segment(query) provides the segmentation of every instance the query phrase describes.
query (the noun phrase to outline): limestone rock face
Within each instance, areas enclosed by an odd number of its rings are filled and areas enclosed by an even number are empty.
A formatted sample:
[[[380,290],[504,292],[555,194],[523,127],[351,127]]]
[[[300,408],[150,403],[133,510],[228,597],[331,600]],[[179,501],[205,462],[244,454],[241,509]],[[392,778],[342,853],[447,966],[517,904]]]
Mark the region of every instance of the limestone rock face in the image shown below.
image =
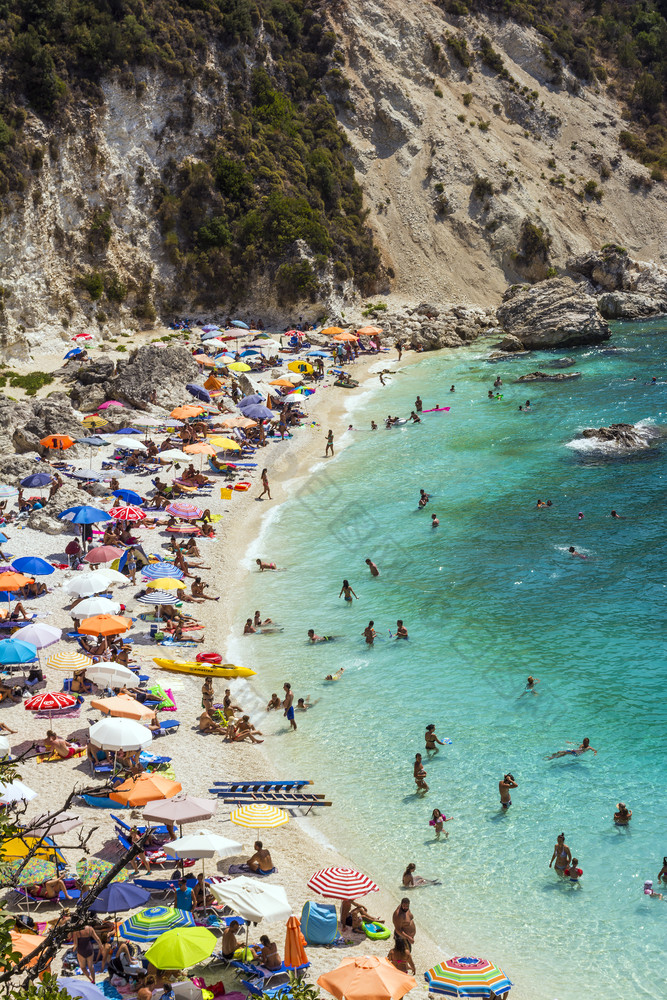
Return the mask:
[[[598,304],[603,317],[610,319],[633,319],[652,316],[667,312],[667,268],[651,263],[635,260],[619,247],[614,246],[583,255],[568,262],[568,270],[575,275],[584,277],[591,282],[598,297]]]
[[[140,410],[147,410],[154,390],[157,404],[171,409],[183,400],[183,387],[186,382],[198,381],[200,374],[198,366],[187,349],[180,346],[169,346],[161,344],[150,344],[138,348],[127,361],[117,362],[115,368],[112,359],[99,359],[77,372],[72,390],[72,399],[82,410],[89,411],[100,405],[104,400],[116,399]]]
[[[586,282],[576,282],[567,277],[550,279],[532,286],[512,286],[505,295],[502,305],[497,310],[498,320],[505,333],[518,338],[525,347],[536,349],[598,343],[610,338],[611,334],[609,326],[600,313],[591,285]]]
[[[502,339],[498,345],[498,349],[502,352],[509,353],[524,352],[524,346],[520,340],[515,335],[507,335]]]

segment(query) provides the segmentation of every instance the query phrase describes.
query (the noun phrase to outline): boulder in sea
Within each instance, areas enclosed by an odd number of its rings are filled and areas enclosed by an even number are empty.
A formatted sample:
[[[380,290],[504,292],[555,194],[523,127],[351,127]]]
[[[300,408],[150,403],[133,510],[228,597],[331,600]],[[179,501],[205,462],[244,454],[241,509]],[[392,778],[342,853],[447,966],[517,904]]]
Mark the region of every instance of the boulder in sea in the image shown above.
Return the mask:
[[[595,252],[591,252],[569,261],[567,266],[569,272],[587,279],[593,285],[601,313],[606,319],[637,319],[667,313],[667,268],[656,263],[635,260],[620,246],[610,244]]]
[[[500,342],[497,346],[500,352],[511,353],[525,352],[525,347],[519,338],[508,333]]]
[[[601,314],[607,319],[617,320],[646,318],[667,312],[667,293],[663,299],[644,294],[628,292],[612,291],[599,295],[598,304]]]
[[[562,372],[546,373],[538,370],[521,376],[517,380],[517,382],[548,381],[562,381],[574,379],[581,377],[581,372],[566,373]]]
[[[532,286],[525,285],[513,286],[506,292],[503,302],[497,311],[498,320],[506,334],[514,335],[526,347],[534,349],[599,343],[610,338],[611,332],[607,323],[600,314],[591,285],[587,282],[576,282],[566,277],[549,279]]]
[[[625,448],[632,449],[649,447],[656,438],[660,436],[660,430],[650,425],[643,427],[637,427],[631,424],[619,423],[599,428],[587,428],[582,431],[582,437],[586,439],[595,439],[601,442],[613,442]]]

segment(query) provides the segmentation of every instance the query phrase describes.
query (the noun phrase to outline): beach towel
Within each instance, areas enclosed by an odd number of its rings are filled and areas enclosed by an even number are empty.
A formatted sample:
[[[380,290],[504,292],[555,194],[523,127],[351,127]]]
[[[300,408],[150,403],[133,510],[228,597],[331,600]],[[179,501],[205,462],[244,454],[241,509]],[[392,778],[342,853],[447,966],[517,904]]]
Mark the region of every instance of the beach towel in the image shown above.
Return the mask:
[[[231,875],[238,875],[243,874],[248,876],[265,877],[274,873],[278,870],[274,867],[268,872],[257,871],[251,870],[248,864],[242,863],[244,864],[233,864],[229,866],[228,873]]]
[[[74,758],[79,758],[85,755],[86,751],[85,747],[75,748],[73,753],[65,759],[55,752],[38,754],[36,758],[38,763],[49,762],[54,762],[73,759]]]

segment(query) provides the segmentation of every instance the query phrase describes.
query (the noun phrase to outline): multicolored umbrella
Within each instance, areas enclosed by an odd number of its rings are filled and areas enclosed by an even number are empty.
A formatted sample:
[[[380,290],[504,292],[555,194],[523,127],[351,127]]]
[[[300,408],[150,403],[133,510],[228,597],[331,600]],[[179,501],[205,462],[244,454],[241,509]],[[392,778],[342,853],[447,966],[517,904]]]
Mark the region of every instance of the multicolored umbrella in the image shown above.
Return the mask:
[[[374,892],[379,891],[379,887],[367,876],[353,869],[339,866],[334,866],[317,871],[308,882],[308,887],[321,895],[339,899],[348,900]]]
[[[146,519],[147,515],[139,506],[132,505],[117,507],[111,508],[109,512],[112,517],[117,520],[123,520],[131,522],[138,522]]]
[[[38,858],[31,858],[17,876],[22,864],[21,858],[0,865],[0,880],[6,885],[16,884],[18,886],[23,886],[35,884],[40,884],[49,879],[58,877],[56,863],[47,860]]]
[[[194,918],[191,912],[185,911],[173,907],[155,906],[146,908],[134,914],[125,920],[119,927],[119,933],[120,937],[139,943],[153,941],[165,932],[181,927],[194,926]]]
[[[50,655],[46,663],[47,667],[51,667],[59,670],[72,671],[84,669],[92,664],[92,659],[81,653],[71,650],[59,652]]]
[[[474,957],[455,956],[428,970],[425,974],[429,992],[437,993],[453,997],[474,997],[487,998],[491,996],[505,998],[511,989],[512,983],[500,968],[488,960]]]
[[[184,501],[175,501],[166,507],[166,513],[179,518],[188,519],[196,519],[202,517],[204,511],[195,505]]]
[[[91,885],[104,876],[115,866],[112,863],[102,859],[94,857],[87,857],[79,860],[76,864],[76,870],[80,881],[86,885]],[[113,878],[112,882],[124,882],[128,880],[133,873],[128,870],[122,870]]]

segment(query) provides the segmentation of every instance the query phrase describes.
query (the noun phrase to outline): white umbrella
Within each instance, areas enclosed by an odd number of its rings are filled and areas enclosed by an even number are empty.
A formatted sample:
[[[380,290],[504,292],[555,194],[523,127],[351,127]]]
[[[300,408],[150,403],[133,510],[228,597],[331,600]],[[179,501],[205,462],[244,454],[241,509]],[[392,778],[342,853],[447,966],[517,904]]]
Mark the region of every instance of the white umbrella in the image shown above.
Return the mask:
[[[211,885],[210,890],[219,901],[228,905],[247,921],[258,922],[264,919],[270,922],[287,920],[293,912],[283,887],[264,882],[259,883],[254,879],[243,875],[231,880]]]
[[[114,570],[105,568],[81,574],[63,583],[63,589],[66,593],[78,596],[91,596],[107,589],[115,582],[128,583],[128,578]]]
[[[42,622],[38,622],[27,626],[21,630],[20,637],[23,640],[33,645],[38,649],[41,649],[51,645],[60,640],[63,630],[48,624]]]
[[[164,844],[162,848],[166,854],[178,859],[190,858],[202,860],[202,876],[204,876],[204,859],[211,858],[216,854],[223,858],[232,856],[242,849],[242,844],[204,829],[197,832]],[[205,906],[205,891],[204,893],[204,910]]]
[[[132,683],[137,679],[130,669],[121,664],[111,663],[96,663],[91,667],[86,669],[86,678],[90,680],[98,686],[121,687],[128,683]]]
[[[174,461],[185,461],[189,462],[193,456],[187,454],[181,450],[177,449],[169,449],[159,453],[157,457],[159,460]]]
[[[10,750],[10,745],[8,740],[6,736],[0,734],[0,758],[4,758],[8,754]]]
[[[74,618],[82,619],[100,614],[107,614],[114,615],[119,614],[121,606],[120,603],[104,597],[98,596],[92,596],[83,600],[70,610],[70,615]]]
[[[0,803],[8,804],[13,802],[22,801],[28,802],[37,797],[38,793],[31,789],[18,779],[7,784],[0,782]]]
[[[134,720],[112,717],[106,717],[90,727],[89,734],[91,742],[101,749],[115,751],[145,749],[152,741],[152,733],[144,726]]]
[[[141,442],[124,435],[122,443],[116,441],[116,447],[121,450],[142,451],[146,451],[147,449],[146,445]]]

